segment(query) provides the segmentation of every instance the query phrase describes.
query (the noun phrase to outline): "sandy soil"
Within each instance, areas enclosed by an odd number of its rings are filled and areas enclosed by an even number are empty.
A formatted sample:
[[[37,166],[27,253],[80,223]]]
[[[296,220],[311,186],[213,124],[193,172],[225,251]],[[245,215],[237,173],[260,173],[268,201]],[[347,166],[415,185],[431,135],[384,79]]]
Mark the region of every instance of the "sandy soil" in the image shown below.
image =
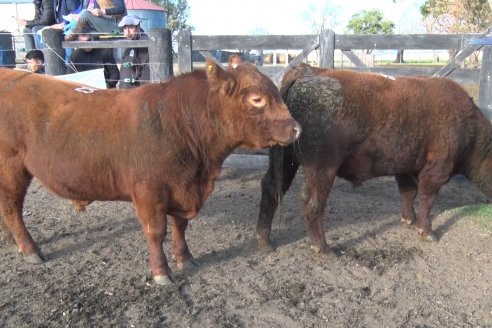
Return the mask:
[[[276,217],[272,238],[277,247],[275,253],[263,254],[256,250],[255,227],[260,195],[261,170],[225,169],[211,198],[188,230],[189,243],[200,267],[192,272],[176,274],[177,288],[161,288],[152,283],[147,260],[147,246],[131,204],[117,202],[93,203],[84,214],[77,214],[68,201],[57,198],[36,183],[31,186],[25,207],[25,223],[49,261],[41,265],[28,264],[0,243],[0,327],[394,327],[492,327],[492,237],[472,219],[452,209],[465,205],[487,202],[487,198],[464,179],[453,179],[441,192],[434,210],[434,228],[440,240],[436,243],[421,242],[414,231],[400,225],[400,202],[396,185],[392,178],[375,179],[356,189],[343,180],[337,180],[328,206],[325,224],[327,238],[340,256],[334,260],[323,258],[309,250],[297,195],[303,174],[299,175],[284,200],[280,218]],[[169,255],[169,240],[165,247]]]

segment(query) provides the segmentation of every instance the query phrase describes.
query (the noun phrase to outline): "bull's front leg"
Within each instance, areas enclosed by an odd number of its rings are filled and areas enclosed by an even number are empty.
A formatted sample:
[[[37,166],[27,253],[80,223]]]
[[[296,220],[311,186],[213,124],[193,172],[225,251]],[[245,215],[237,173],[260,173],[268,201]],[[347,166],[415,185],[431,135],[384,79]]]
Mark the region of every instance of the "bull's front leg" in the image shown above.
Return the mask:
[[[167,221],[166,217],[167,207],[167,197],[163,200],[162,194],[154,191],[146,186],[139,186],[135,188],[133,196],[133,202],[145,236],[147,240],[149,248],[149,259],[151,270],[155,283],[159,285],[171,285],[174,283],[171,277],[171,271],[168,265],[167,259],[164,253],[163,246],[167,231]]]
[[[188,220],[180,217],[168,216],[169,220],[171,224],[172,238],[172,251],[177,268],[181,271],[185,271],[193,269],[198,266],[189,250],[185,237],[185,232],[188,225]]]
[[[419,193],[419,211],[417,220],[416,224],[416,228],[422,240],[434,242],[437,241],[437,237],[435,235],[432,230],[431,218],[430,218],[432,206],[437,195],[437,191],[435,192],[423,192],[422,189]]]
[[[440,188],[449,181],[450,174],[452,170],[452,164],[453,162],[448,159],[444,158],[433,159],[434,153],[430,152],[427,159],[425,166],[419,174],[418,181],[419,205],[418,215],[415,227],[418,231],[422,240],[434,242],[438,240],[432,230],[431,217],[431,210]]]

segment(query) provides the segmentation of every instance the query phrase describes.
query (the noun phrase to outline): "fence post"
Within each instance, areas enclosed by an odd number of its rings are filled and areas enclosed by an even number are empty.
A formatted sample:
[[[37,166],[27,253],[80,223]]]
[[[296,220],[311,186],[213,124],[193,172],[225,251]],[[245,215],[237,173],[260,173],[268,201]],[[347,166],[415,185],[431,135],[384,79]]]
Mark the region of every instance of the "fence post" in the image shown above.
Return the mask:
[[[177,36],[178,48],[178,68],[180,75],[187,72],[191,72],[193,68],[192,61],[192,47],[191,34],[189,30],[180,30]]]
[[[53,29],[44,29],[42,32],[43,45],[44,45],[43,51],[45,60],[45,70],[46,74],[51,75],[62,75],[66,73],[65,58],[65,50],[62,46],[63,36],[63,31],[59,29]]]
[[[478,106],[481,110],[483,114],[487,117],[489,121],[492,119],[492,55],[492,46],[485,46],[483,50],[482,63],[480,72],[479,89]]]
[[[12,36],[10,32],[5,32],[7,33],[0,32],[0,66],[3,66],[12,68],[16,66],[15,59],[15,49],[14,51]]]
[[[152,82],[156,82],[168,80],[173,75],[172,62],[172,46],[171,33],[169,29],[149,29],[148,34],[151,40],[148,47],[149,52],[150,72],[150,78]]]
[[[320,61],[319,66],[323,68],[334,69],[334,62],[335,40],[335,33],[331,30],[325,30],[323,29],[320,34],[319,38],[320,52]]]

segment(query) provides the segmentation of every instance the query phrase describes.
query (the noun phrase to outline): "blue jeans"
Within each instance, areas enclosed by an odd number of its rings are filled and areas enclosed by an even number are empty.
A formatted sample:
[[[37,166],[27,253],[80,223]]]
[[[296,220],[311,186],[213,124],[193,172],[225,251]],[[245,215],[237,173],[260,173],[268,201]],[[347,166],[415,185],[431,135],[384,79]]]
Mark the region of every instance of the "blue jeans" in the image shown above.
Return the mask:
[[[81,24],[84,25],[88,25],[98,32],[106,33],[110,33],[115,30],[119,30],[118,26],[118,22],[114,16],[94,16],[90,11],[84,10],[79,14],[78,23],[77,25]]]
[[[39,34],[37,34],[38,31],[45,27],[46,26],[34,26],[32,27],[25,27],[23,31],[23,34],[25,43],[26,51],[28,51],[34,49],[42,49],[41,38]]]

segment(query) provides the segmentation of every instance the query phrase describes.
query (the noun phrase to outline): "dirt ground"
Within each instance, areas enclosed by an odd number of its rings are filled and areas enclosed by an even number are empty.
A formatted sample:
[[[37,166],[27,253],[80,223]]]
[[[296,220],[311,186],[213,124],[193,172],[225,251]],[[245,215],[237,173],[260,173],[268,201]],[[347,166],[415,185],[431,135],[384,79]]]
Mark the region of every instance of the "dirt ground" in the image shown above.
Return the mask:
[[[31,186],[24,210],[26,224],[48,260],[42,265],[33,265],[22,261],[19,255],[8,251],[2,241],[0,245],[0,327],[302,327],[492,327],[492,237],[471,218],[459,214],[456,207],[490,201],[464,178],[454,179],[442,190],[433,211],[433,225],[440,242],[428,243],[420,241],[415,231],[400,226],[400,201],[396,185],[392,178],[373,179],[357,189],[341,179],[337,181],[329,202],[325,223],[326,236],[340,258],[331,261],[309,250],[298,198],[302,175],[298,175],[293,186],[284,199],[280,218],[276,216],[272,238],[277,248],[272,254],[262,254],[256,250],[255,229],[263,170],[224,169],[212,196],[188,230],[189,245],[200,267],[192,272],[176,274],[177,288],[164,288],[153,285],[147,260],[147,246],[130,203],[96,202],[84,214],[77,214],[68,201],[57,198],[36,183]],[[169,255],[169,240],[164,244]]]

